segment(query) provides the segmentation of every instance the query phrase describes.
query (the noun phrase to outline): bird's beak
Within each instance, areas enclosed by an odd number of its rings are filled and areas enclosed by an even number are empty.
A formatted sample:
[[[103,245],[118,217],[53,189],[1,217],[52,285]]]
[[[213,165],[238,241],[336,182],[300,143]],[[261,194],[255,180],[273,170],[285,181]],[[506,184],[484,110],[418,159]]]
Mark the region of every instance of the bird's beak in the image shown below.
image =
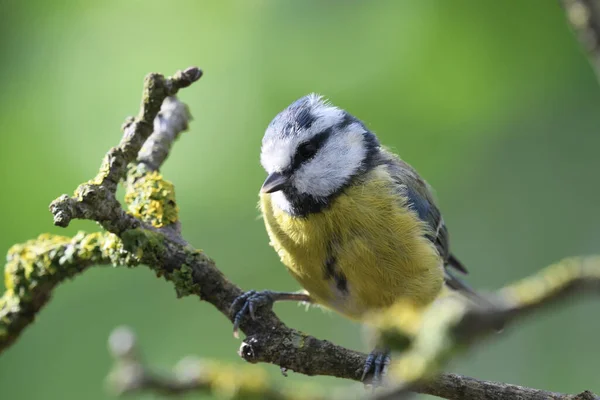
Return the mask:
[[[262,186],[261,191],[263,193],[272,193],[280,190],[284,188],[288,182],[289,177],[277,172],[272,172],[274,173],[269,174]]]

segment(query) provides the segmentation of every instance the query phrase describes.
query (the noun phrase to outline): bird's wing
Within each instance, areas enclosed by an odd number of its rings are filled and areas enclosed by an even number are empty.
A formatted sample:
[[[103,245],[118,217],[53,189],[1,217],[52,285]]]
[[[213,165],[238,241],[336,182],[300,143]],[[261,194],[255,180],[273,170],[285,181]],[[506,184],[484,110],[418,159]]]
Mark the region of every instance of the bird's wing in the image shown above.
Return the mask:
[[[390,174],[398,186],[399,193],[408,200],[409,206],[415,211],[419,218],[428,224],[431,232],[426,236],[436,247],[444,262],[445,270],[445,280],[448,287],[463,293],[475,301],[483,299],[470,286],[452,274],[451,268],[466,275],[467,270],[454,255],[450,253],[448,231],[440,212],[435,203],[430,187],[417,173],[412,167],[387,150],[382,150],[381,164],[386,166]]]
[[[463,273],[467,273],[465,267],[450,253],[448,231],[439,210],[436,205],[429,185],[425,182],[411,166],[392,153],[386,150],[382,150],[380,163],[386,166],[387,169],[397,186],[399,195],[407,199],[409,207],[413,209],[421,220],[427,223],[429,230],[427,237],[436,247],[445,264],[450,266]]]

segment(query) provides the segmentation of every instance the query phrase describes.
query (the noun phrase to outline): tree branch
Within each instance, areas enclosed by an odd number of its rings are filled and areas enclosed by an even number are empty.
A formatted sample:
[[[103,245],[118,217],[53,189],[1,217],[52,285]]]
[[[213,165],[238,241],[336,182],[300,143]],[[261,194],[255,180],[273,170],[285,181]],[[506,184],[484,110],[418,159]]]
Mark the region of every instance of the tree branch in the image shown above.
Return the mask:
[[[80,234],[72,239],[46,235],[11,249],[7,266],[7,290],[0,303],[0,351],[11,345],[47,301],[55,285],[95,264],[133,265],[145,264],[174,285],[178,296],[195,295],[210,303],[231,320],[228,307],[242,293],[241,289],[226,279],[208,256],[192,247],[181,237],[173,185],[161,176],[158,169],[166,158],[173,142],[186,127],[190,117],[184,105],[170,96],[199,78],[201,74],[197,68],[190,68],[170,79],[151,73],[146,79],[142,104],[139,116],[125,124],[123,138],[118,146],[108,152],[96,177],[78,187],[73,197],[63,195],[50,206],[56,225],[65,226],[75,217],[95,220],[110,233]],[[307,375],[326,375],[359,381],[366,356],[362,354],[313,337],[288,327],[270,310],[259,309],[254,320],[247,318],[242,321],[240,328],[247,336],[239,350],[240,356],[251,363],[266,362]],[[437,346],[437,354],[427,356],[432,362],[421,375],[412,374],[413,380],[407,380],[405,375],[397,375],[405,385],[394,393],[394,397],[404,397],[407,389],[419,382],[418,390],[427,393],[443,393],[448,398],[461,399],[463,391],[450,392],[448,381],[453,375],[445,375],[423,384],[423,378],[436,375],[441,365],[454,351],[454,345]],[[436,323],[443,334],[454,334],[451,324],[443,325],[449,317],[439,319],[420,317],[391,330],[381,325],[383,335],[389,338],[398,332],[410,354],[417,354],[425,331],[418,322]],[[125,182],[128,213],[123,210],[114,196],[119,181]],[[157,388],[168,387],[176,391],[169,383],[156,377],[148,381],[147,374],[143,384]],[[447,300],[446,309],[433,307],[430,312],[455,308],[465,311]],[[456,312],[448,314],[459,319],[472,314]],[[401,357],[396,364],[406,363],[406,357]],[[392,374],[398,374],[402,367],[392,369]],[[479,319],[474,327],[482,325]],[[449,343],[460,342],[453,339]]]
[[[389,346],[404,351],[390,364],[390,379],[397,386],[390,394],[382,395],[382,400],[414,389],[430,393],[444,393],[448,398],[448,390],[443,392],[430,388],[426,383],[446,365],[449,360],[482,340],[496,334],[498,326],[504,326],[507,330],[514,321],[551,306],[576,294],[600,294],[600,257],[568,259],[547,268],[532,276],[496,292],[485,309],[456,294],[439,300],[424,312],[420,312],[406,304],[398,304],[373,318],[372,323],[379,327],[382,341]],[[486,389],[488,398],[499,399],[514,398],[514,393],[520,393],[525,398],[570,399],[574,396],[510,385],[480,381],[477,385],[470,385],[468,391],[454,392],[458,387],[466,382],[473,383],[474,379],[461,377],[450,381],[451,385],[444,385],[454,393],[460,393],[461,399],[478,399],[482,389]],[[442,376],[442,382],[449,380]],[[437,386],[440,381],[433,381]]]
[[[455,374],[444,374],[435,379],[433,386],[427,386],[423,389],[418,389],[419,392],[428,394],[448,399],[477,400],[485,399],[490,400],[520,399],[535,400],[599,400],[592,392],[586,391],[576,395],[569,395],[541,390],[511,384],[481,380]],[[396,392],[388,397],[383,396],[379,399],[398,399],[400,394]]]
[[[122,243],[115,235],[108,233],[98,233],[86,234],[81,232],[72,238],[44,234],[33,240],[12,247],[8,252],[5,270],[5,281],[6,291],[0,299],[0,353],[14,343],[24,328],[33,322],[37,313],[50,299],[51,292],[56,285],[67,279],[72,278],[93,265],[122,265],[133,266],[139,264],[139,259],[131,253],[124,250]]]
[[[114,330],[109,339],[109,348],[115,360],[115,364],[108,377],[108,383],[113,392],[119,395],[142,392],[152,392],[172,396],[195,392],[219,394],[228,399],[237,399],[258,398],[266,400],[280,400],[297,399],[300,391],[304,400],[318,400],[329,398],[315,393],[309,387],[304,387],[299,391],[297,387],[292,390],[276,386],[263,369],[252,366],[241,367],[225,366],[220,363],[201,360],[193,357],[186,357],[177,364],[171,373],[158,373],[145,365],[136,344],[136,337],[128,327],[121,327]]]
[[[150,171],[157,171],[167,158],[173,144],[180,134],[188,129],[188,125],[192,118],[187,106],[173,97],[166,97],[159,112],[154,121],[153,127],[153,132],[144,143],[139,152],[137,158],[137,162],[145,164]]]
[[[65,194],[50,204],[50,209],[54,217],[54,222],[56,226],[67,227],[73,218],[94,220],[109,232],[119,234],[129,229],[136,229],[139,225],[137,220],[122,210],[115,196],[118,183],[125,177],[128,164],[136,159],[141,148],[153,131],[154,122],[160,110],[164,100],[169,96],[173,96],[181,89],[190,85],[202,76],[202,71],[195,67],[180,71],[172,78],[166,78],[158,73],[150,74],[146,77],[140,110],[137,118],[131,118],[123,125],[124,135],[119,145],[111,149],[106,155],[96,177],[86,183],[82,184],[76,189],[73,198]]]

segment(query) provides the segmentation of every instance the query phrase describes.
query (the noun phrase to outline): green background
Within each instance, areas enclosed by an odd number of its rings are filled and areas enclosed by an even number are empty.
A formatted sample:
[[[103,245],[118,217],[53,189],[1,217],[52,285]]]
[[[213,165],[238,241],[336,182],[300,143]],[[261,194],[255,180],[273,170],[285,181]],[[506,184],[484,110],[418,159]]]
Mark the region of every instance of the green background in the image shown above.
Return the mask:
[[[138,109],[143,76],[152,70],[170,74],[193,64],[202,67],[206,76],[180,95],[194,114],[191,130],[180,138],[162,172],[175,183],[185,238],[214,258],[224,273],[243,288],[294,290],[298,288],[271,250],[256,207],[258,190],[265,175],[258,162],[260,141],[266,125],[285,105],[310,92],[320,92],[364,121],[389,146],[417,168],[435,188],[452,237],[454,250],[471,270],[470,282],[478,288],[497,288],[564,257],[599,252],[600,225],[598,172],[600,168],[600,89],[584,55],[569,28],[558,2],[545,0],[472,1],[193,1],[121,0],[91,1],[0,0],[0,176],[2,184],[0,250],[44,232],[72,234],[78,230],[98,230],[94,223],[75,221],[67,231],[53,227],[48,202],[94,175],[105,152],[120,140],[120,124]],[[102,380],[112,364],[106,349],[106,338],[115,325],[128,324],[136,331],[148,362],[166,369],[188,353],[241,364],[228,320],[195,298],[176,299],[173,288],[145,268],[128,269],[98,268],[58,287],[51,302],[13,347],[0,356],[0,396],[4,399],[110,399]],[[597,303],[587,300],[539,316],[501,334],[456,360],[448,370],[483,378],[566,392],[600,391]],[[366,350],[360,327],[336,315],[286,304],[275,306],[279,315],[290,325],[346,346]],[[338,386],[354,384],[330,378],[308,378],[293,373],[284,381],[276,366],[264,365],[282,384],[293,385],[306,381]]]

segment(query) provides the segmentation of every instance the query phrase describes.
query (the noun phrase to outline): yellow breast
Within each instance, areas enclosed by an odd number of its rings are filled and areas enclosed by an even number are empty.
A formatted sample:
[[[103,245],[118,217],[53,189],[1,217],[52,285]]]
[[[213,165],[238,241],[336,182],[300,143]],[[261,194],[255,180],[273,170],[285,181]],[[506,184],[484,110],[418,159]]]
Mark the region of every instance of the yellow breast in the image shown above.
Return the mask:
[[[277,207],[271,200],[271,194],[261,194],[260,205],[271,243],[290,272],[318,303],[334,309],[349,317],[357,319],[366,311],[386,307],[402,297],[420,305],[426,305],[435,299],[443,286],[443,268],[441,259],[431,242],[424,237],[426,226],[405,204],[405,200],[394,191],[392,180],[383,166],[374,169],[364,181],[348,188],[323,211],[303,218],[291,216]]]

